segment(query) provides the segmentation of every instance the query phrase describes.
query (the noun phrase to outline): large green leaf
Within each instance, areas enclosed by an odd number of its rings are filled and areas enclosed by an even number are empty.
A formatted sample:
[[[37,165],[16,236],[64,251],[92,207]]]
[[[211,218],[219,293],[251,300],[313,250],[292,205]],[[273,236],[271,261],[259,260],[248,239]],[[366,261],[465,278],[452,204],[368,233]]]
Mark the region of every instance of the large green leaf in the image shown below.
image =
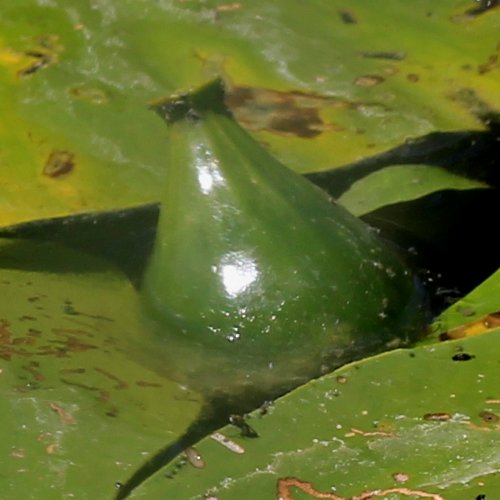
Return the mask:
[[[375,172],[356,182],[337,201],[355,215],[360,216],[387,205],[419,198],[433,192],[448,189],[454,189],[461,190],[487,188],[488,186],[484,183],[456,175],[442,168],[424,165],[394,165]]]
[[[500,488],[500,457],[498,445],[499,420],[498,367],[497,349],[500,329],[489,334],[460,341],[396,351],[345,366],[329,375],[309,383],[275,402],[264,416],[262,411],[253,412],[247,422],[259,434],[258,438],[244,438],[236,425],[228,426],[202,441],[186,454],[192,465],[173,464],[165,477],[158,475],[138,489],[133,498],[216,498],[220,500],[246,498],[330,498],[340,500],[347,498],[372,498],[365,492],[378,491],[371,496],[395,499],[404,497],[443,499],[493,498]]]
[[[456,337],[479,334],[489,329],[497,326],[500,322],[498,316],[500,309],[500,270],[499,270],[491,276],[463,298],[446,309],[434,322],[433,328],[435,332],[439,333],[448,332],[445,336]]]
[[[363,0],[348,8],[342,1],[297,3],[248,0],[237,3],[117,0],[40,2],[33,0],[22,0],[0,4],[0,132],[2,179],[0,224],[83,211],[118,208],[156,200],[164,166],[164,132],[162,123],[147,109],[150,102],[180,88],[192,87],[216,73],[224,76],[233,86],[229,102],[239,119],[283,161],[298,171],[316,171],[371,155],[402,142],[406,138],[438,130],[477,129],[498,110],[497,50],[499,21],[497,8],[478,8],[476,2],[459,0],[409,2],[387,1],[383,6]]]
[[[135,362],[129,348],[130,340],[141,336],[142,328],[135,290],[121,273],[102,260],[52,244],[17,241],[0,241],[0,377],[1,397],[0,458],[1,468],[0,485],[1,498],[77,498],[86,499],[109,498],[115,482],[129,474],[150,450],[182,433],[200,411],[200,397]]]

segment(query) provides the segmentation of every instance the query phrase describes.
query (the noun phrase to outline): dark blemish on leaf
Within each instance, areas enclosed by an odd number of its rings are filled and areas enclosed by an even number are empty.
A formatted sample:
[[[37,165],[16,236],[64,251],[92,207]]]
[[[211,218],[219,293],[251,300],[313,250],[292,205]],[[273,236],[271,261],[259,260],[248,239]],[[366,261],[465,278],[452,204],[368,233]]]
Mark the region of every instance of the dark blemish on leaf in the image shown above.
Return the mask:
[[[346,384],[348,382],[348,378],[344,376],[337,376],[336,379],[337,383],[342,384]]]
[[[57,35],[46,34],[41,36],[35,41],[37,48],[24,51],[24,55],[34,60],[25,67],[16,72],[18,77],[28,77],[49,66],[57,62],[57,56],[62,48],[58,43],[58,39]]]
[[[103,369],[98,367],[94,367],[94,370],[108,378],[113,381],[118,383],[112,388],[117,389],[124,389],[128,388],[128,383],[120,379],[114,375],[107,371]]]
[[[95,392],[100,390],[99,388],[95,386],[91,386],[80,382],[73,381],[63,377],[60,377],[60,381],[65,384],[71,386],[90,391]]]
[[[474,116],[478,118],[483,124],[488,125],[498,123],[500,120],[500,115],[498,111],[492,107],[477,94],[476,91],[470,88],[463,88],[449,96],[452,101],[456,101]]]
[[[419,81],[419,75],[414,73],[408,73],[406,77],[409,82],[415,83]]]
[[[488,60],[486,63],[478,65],[478,73],[481,75],[485,74],[491,71],[498,69],[500,66],[499,60],[499,56],[498,54],[494,54],[490,56],[489,56]]]
[[[467,353],[461,352],[462,353],[458,353],[452,356],[452,360],[455,361],[467,361],[473,359],[475,356]]]
[[[197,450],[193,447],[189,447],[184,450],[184,452],[186,457],[189,463],[195,468],[196,468],[200,469],[205,467],[205,463],[202,457]]]
[[[40,300],[41,297],[39,296],[32,296],[34,297],[29,297],[28,296],[27,301],[32,303]]]
[[[58,371],[62,374],[82,374],[86,373],[86,369],[84,368],[65,368]]]
[[[233,112],[237,120],[248,128],[254,130],[268,130],[274,132],[306,138],[312,138],[322,133],[325,127],[318,111],[327,104],[336,107],[352,107],[352,103],[344,99],[332,97],[332,98],[295,91],[285,92],[259,88],[241,87],[234,87],[226,97],[226,104]]]
[[[414,352],[409,352],[409,356],[410,358],[414,358],[416,357],[416,353]]]
[[[105,412],[105,415],[111,418],[115,418],[118,417],[119,413],[119,411],[117,407],[114,407],[109,410]]]
[[[32,316],[26,315],[24,315],[18,318],[18,320],[22,322],[23,321],[35,321],[38,319]]]
[[[343,9],[337,11],[341,20],[344,24],[357,24],[357,20],[355,16],[350,11]]]
[[[387,51],[368,51],[366,52],[362,52],[361,54],[363,58],[376,59],[380,59],[396,61],[403,61],[406,57],[406,53],[394,51],[395,52]]]
[[[70,152],[63,150],[53,150],[50,154],[44,166],[42,174],[51,178],[56,178],[68,174],[74,170],[75,165],[74,158],[74,154]]]
[[[163,387],[162,386],[161,384],[153,382],[143,381],[142,380],[136,382],[136,385],[140,387],[159,388]]]
[[[248,424],[243,416],[239,415],[229,415],[229,422],[240,429],[242,437],[255,438],[259,437],[258,433]]]
[[[428,413],[424,414],[423,419],[429,421],[447,421],[451,419],[451,415],[447,413],[441,412],[438,412],[434,413]]]
[[[332,123],[324,124],[320,116],[320,110],[329,107],[335,109],[356,109],[362,105],[340,97],[312,94],[296,91],[284,92],[260,88],[236,87],[231,90],[226,99],[226,104],[233,112],[237,120],[250,130],[264,130],[307,138],[311,138],[321,134],[324,130],[341,129]]]
[[[479,415],[482,419],[484,421],[488,423],[495,423],[499,421],[500,419],[495,413],[488,411],[483,411],[479,413]]]
[[[34,61],[26,67],[18,71],[17,74],[21,78],[33,75],[40,70],[50,65],[53,61],[52,57],[49,54],[36,51],[26,51],[24,54],[29,57],[34,58]]]
[[[295,135],[304,138],[313,138],[320,134],[323,123],[320,118],[316,110],[312,109],[303,109],[299,120],[297,115],[293,113],[287,116],[285,115],[273,117],[270,122],[269,128],[275,131],[287,134]]]
[[[370,87],[378,85],[385,81],[385,80],[382,76],[378,75],[363,75],[358,77],[354,80],[354,84],[358,86],[365,87]]]

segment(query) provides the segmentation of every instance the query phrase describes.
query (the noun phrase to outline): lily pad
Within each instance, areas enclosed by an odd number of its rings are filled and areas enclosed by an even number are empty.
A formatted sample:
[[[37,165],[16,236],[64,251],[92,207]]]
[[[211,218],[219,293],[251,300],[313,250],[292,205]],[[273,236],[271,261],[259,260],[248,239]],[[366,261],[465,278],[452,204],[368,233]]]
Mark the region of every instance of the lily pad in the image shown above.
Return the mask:
[[[142,327],[135,290],[125,276],[103,260],[53,244],[2,240],[0,247],[0,375],[2,424],[0,434],[1,491],[4,496],[10,498],[72,498],[92,499],[109,497],[117,480],[130,472],[157,444],[181,434],[199,412],[200,397],[135,362],[127,347],[130,339],[140,337]]]
[[[183,462],[188,465],[173,464],[165,476],[158,475],[138,489],[133,498],[216,498],[220,500],[243,498],[329,498],[339,500],[370,497],[399,498],[466,499],[494,495],[500,487],[500,451],[498,447],[499,420],[498,361],[496,354],[500,333],[498,329],[488,334],[458,341],[391,352],[348,365],[320,379],[311,382],[278,400],[269,408],[251,414],[246,422],[259,437],[243,437],[240,427],[229,425],[198,443],[194,451],[188,450]]]
[[[477,3],[451,0],[406,3],[390,0],[381,7],[367,0],[348,8],[340,1],[325,3],[319,0],[291,6],[287,1],[246,0],[238,3],[161,1],[146,2],[106,0],[77,2],[21,0],[0,5],[0,112],[4,123],[0,129],[2,177],[0,225],[40,218],[128,207],[157,200],[165,165],[164,125],[147,109],[152,102],[179,89],[193,87],[219,73],[232,87],[229,103],[238,119],[283,162],[299,172],[312,172],[347,163],[387,150],[409,138],[437,131],[466,129],[483,130],[490,118],[498,115],[498,8],[477,8]]]
[[[337,201],[354,214],[360,216],[387,205],[405,201],[413,200],[437,191],[449,189],[461,190],[487,188],[487,184],[456,175],[440,167],[421,165],[394,165],[375,172],[356,182]]]
[[[441,333],[441,338],[459,338],[465,336],[477,335],[496,327],[500,326],[500,270],[499,270],[491,276],[465,297],[453,304],[442,313],[434,322],[434,330]]]

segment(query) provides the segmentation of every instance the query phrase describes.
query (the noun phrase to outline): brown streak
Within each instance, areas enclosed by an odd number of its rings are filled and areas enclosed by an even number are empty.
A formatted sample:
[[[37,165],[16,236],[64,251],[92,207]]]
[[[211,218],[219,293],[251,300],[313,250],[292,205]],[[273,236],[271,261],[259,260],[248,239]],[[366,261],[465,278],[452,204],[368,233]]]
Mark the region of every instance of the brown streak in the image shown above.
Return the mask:
[[[415,496],[421,498],[429,498],[435,500],[446,500],[440,495],[417,490],[412,490],[404,487],[396,488],[392,488],[384,490],[378,490],[367,491],[355,496],[348,498],[336,495],[332,493],[322,492],[314,488],[311,483],[294,478],[283,478],[278,480],[277,485],[278,500],[294,500],[290,488],[294,487],[315,498],[321,499],[342,500],[368,500],[374,497],[381,497],[393,494],[400,494],[406,496]]]

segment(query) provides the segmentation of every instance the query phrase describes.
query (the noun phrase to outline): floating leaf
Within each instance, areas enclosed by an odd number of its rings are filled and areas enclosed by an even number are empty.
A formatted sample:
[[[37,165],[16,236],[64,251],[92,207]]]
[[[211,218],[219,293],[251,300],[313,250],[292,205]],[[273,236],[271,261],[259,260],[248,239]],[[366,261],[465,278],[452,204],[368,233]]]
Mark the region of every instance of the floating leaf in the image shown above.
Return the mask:
[[[481,498],[493,495],[500,487],[500,457],[498,443],[500,428],[500,395],[498,391],[498,360],[495,354],[500,334],[499,329],[486,335],[438,345],[391,352],[348,365],[320,379],[311,382],[280,399],[266,409],[252,413],[246,421],[259,436],[253,439],[242,437],[240,428],[229,425],[195,445],[198,460],[203,460],[204,468],[188,466],[176,469],[174,464],[169,468],[170,480],[158,475],[137,490],[136,498],[216,498],[220,500],[246,498],[330,498],[339,500],[369,498],[368,492],[384,492],[389,498]]]
[[[482,283],[466,296],[446,309],[434,322],[434,329],[438,332],[448,332],[443,334],[444,338],[455,338],[482,333],[490,329],[498,326],[498,311],[500,311],[500,270],[499,270]]]
[[[394,165],[375,172],[356,182],[337,201],[348,209],[355,215],[360,216],[389,204],[416,199],[437,191],[449,189],[465,190],[479,188],[488,188],[487,184],[469,179],[453,174],[442,168],[424,165]]]
[[[218,73],[230,83],[232,93],[229,102],[237,118],[284,163],[301,172],[319,171],[379,153],[408,139],[439,130],[481,129],[498,115],[498,10],[493,6],[477,12],[476,3],[451,0],[406,3],[390,0],[382,8],[370,0],[361,0],[348,9],[343,3],[316,0],[291,6],[286,0],[271,3],[257,0],[225,4],[212,0],[205,2],[138,2],[134,0],[68,3],[61,0],[50,3],[33,0],[21,0],[0,5],[0,140],[2,225],[77,212],[122,208],[157,200],[164,173],[165,141],[162,124],[148,109],[148,103],[181,88],[190,88]]]
[[[0,248],[0,384],[3,395],[1,401],[0,459],[4,473],[1,483],[2,495],[11,498],[75,497],[89,499],[109,497],[117,480],[130,472],[131,468],[160,443],[179,435],[192,421],[201,408],[199,396],[186,390],[133,361],[133,353],[127,351],[130,338],[140,336],[142,330],[136,292],[125,277],[105,261],[52,244],[1,240]]]

